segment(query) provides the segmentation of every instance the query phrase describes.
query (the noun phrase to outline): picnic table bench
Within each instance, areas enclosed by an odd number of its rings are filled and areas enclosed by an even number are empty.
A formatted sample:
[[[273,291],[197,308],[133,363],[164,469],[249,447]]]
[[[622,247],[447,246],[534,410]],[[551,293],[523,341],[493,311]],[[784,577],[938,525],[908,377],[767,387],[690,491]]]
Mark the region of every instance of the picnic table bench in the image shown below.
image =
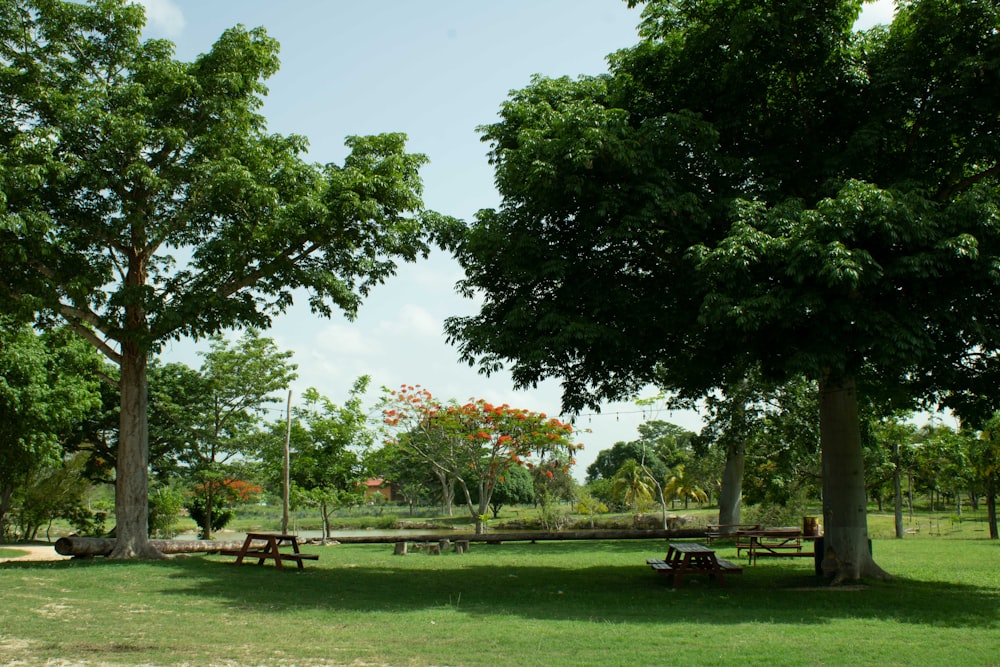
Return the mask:
[[[657,573],[673,577],[673,588],[678,589],[685,576],[693,574],[704,574],[719,581],[720,585],[726,585],[725,574],[738,574],[742,572],[742,568],[728,560],[717,558],[714,550],[701,544],[685,543],[670,543],[666,556],[662,559],[649,558],[647,562]]]
[[[760,524],[746,524],[742,523],[728,524],[717,524],[708,524],[705,533],[706,540],[710,545],[715,539],[726,538],[736,538],[739,531],[752,530],[758,530],[761,528]]]
[[[798,528],[790,527],[788,528],[770,528],[738,531],[736,547],[738,555],[745,550],[748,556],[748,564],[756,564],[758,557],[815,557],[815,550],[803,551],[803,541],[815,541],[823,536],[817,535],[806,535]]]
[[[236,565],[240,566],[245,558],[258,558],[258,565],[262,565],[269,559],[274,560],[277,569],[283,570],[283,561],[292,561],[296,563],[299,569],[304,569],[303,560],[318,560],[319,555],[300,552],[297,536],[268,533],[248,533],[241,548],[237,550],[224,550],[219,553],[225,555],[236,556]],[[282,545],[288,545],[292,546],[292,552],[281,552],[278,547]]]

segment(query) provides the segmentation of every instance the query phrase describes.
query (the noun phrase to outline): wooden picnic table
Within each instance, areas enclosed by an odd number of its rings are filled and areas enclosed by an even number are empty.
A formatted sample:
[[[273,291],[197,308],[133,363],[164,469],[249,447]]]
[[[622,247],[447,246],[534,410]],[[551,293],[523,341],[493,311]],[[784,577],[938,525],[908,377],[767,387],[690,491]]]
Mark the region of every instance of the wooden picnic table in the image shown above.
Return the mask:
[[[225,555],[236,555],[236,566],[240,566],[245,558],[258,558],[258,565],[263,565],[267,559],[275,560],[276,569],[283,570],[283,561],[293,561],[297,563],[299,569],[304,569],[303,560],[318,560],[318,554],[309,554],[300,552],[296,535],[290,535],[267,533],[248,533],[240,550],[231,550],[219,552]],[[292,552],[281,552],[278,547],[283,545],[288,545],[292,546]],[[259,542],[265,542],[261,546]]]
[[[710,546],[715,539],[735,537],[739,531],[752,530],[757,530],[761,528],[760,524],[746,524],[742,523],[730,524],[711,523],[706,526],[705,539]]]
[[[810,541],[814,542],[823,535],[804,535],[801,529],[793,527],[780,527],[737,531],[737,554],[746,551],[748,555],[748,564],[756,564],[758,557],[815,557],[815,549],[808,551],[803,550],[803,542]]]
[[[673,587],[677,590],[686,575],[697,574],[704,574],[719,581],[720,585],[726,585],[725,573],[737,574],[743,572],[740,567],[726,560],[717,558],[715,550],[700,544],[690,543],[670,543],[664,559],[647,559],[647,563],[658,573],[673,577]]]

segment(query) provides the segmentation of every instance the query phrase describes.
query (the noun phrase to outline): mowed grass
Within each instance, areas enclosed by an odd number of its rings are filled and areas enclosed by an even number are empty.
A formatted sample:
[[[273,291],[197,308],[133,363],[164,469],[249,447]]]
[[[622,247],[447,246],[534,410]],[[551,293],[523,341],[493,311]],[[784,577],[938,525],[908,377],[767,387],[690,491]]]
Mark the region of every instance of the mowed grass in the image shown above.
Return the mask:
[[[0,665],[510,665],[998,665],[1000,656],[1000,545],[985,539],[875,539],[876,560],[896,577],[893,581],[831,589],[813,575],[812,559],[770,559],[729,578],[729,586],[694,577],[676,591],[643,562],[666,551],[662,540],[473,544],[470,554],[392,556],[392,545],[348,545],[306,548],[321,555],[303,570],[277,571],[273,565],[234,567],[233,559],[216,556],[177,557],[160,562],[69,561],[53,563],[7,563],[0,566]],[[735,560],[735,549],[722,543],[719,555]]]

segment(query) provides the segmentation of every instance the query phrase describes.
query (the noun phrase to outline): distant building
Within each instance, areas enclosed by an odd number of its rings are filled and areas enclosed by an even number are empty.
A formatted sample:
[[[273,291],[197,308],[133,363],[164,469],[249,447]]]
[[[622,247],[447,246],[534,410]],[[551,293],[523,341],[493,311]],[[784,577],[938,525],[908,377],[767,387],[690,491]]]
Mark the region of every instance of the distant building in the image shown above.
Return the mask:
[[[365,498],[368,499],[375,495],[382,495],[388,501],[397,500],[395,490],[392,484],[381,478],[371,478],[364,482],[365,489],[364,494]]]

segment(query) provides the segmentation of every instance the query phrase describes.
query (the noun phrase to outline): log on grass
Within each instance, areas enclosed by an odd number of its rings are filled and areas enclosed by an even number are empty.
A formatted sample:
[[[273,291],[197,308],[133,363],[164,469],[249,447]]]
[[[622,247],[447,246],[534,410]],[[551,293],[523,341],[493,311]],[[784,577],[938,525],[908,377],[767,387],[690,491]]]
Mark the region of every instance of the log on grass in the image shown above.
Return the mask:
[[[627,530],[602,529],[573,531],[543,532],[522,531],[518,532],[501,532],[478,534],[467,533],[417,534],[410,536],[397,532],[391,535],[371,535],[335,536],[336,541],[343,544],[361,544],[396,543],[404,539],[416,543],[439,542],[443,540],[492,543],[515,542],[590,540],[668,539],[691,538],[702,538],[706,535],[704,528],[681,529]]]
[[[218,551],[236,551],[242,548],[244,541],[176,540],[150,539],[149,544],[164,554],[199,553],[206,553]],[[112,538],[100,538],[78,537],[61,537],[55,544],[55,551],[62,555],[81,557],[108,556],[114,547],[116,540]],[[264,547],[267,542],[260,540],[253,543],[254,547]]]

